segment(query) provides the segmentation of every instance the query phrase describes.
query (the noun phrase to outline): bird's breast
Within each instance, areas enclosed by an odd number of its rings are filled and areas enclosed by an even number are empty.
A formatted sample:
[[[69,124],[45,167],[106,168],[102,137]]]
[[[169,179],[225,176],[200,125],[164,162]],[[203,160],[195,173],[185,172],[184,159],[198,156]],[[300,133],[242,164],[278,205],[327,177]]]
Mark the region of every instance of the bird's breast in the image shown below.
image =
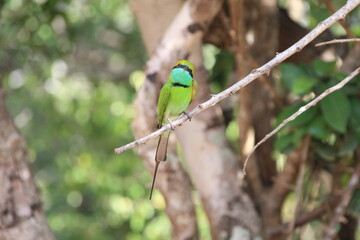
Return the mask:
[[[167,107],[167,111],[168,111],[170,115],[175,116],[179,115],[186,110],[191,100],[192,89],[190,86],[188,87],[174,86],[171,89],[170,98]]]

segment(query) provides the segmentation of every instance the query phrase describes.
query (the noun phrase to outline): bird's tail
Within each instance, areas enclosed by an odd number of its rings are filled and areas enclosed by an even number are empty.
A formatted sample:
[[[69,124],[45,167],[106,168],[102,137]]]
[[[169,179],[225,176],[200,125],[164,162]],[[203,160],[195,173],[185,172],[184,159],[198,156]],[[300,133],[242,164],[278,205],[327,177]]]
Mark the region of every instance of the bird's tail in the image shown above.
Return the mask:
[[[150,195],[149,199],[151,200],[153,190],[157,173],[157,170],[159,165],[161,161],[166,161],[167,156],[167,152],[168,140],[170,135],[170,131],[168,131],[161,135],[160,135],[157,147],[155,158],[155,162],[156,162],[152,184],[151,189]]]
[[[171,130],[161,135],[160,136],[158,142],[155,158],[156,161],[166,161],[167,157],[167,150],[168,142]]]
[[[149,199],[151,200],[154,187],[156,176],[158,167],[160,163],[160,161],[156,161],[156,163],[154,173],[152,184],[151,189],[150,195]]]

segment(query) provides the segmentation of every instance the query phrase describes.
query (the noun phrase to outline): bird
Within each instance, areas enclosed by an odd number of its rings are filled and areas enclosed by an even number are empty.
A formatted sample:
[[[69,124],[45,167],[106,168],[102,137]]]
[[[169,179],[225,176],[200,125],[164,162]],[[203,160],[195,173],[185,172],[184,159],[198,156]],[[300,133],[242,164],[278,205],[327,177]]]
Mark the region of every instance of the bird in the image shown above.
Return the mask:
[[[170,73],[168,80],[161,89],[158,100],[158,121],[157,128],[160,129],[166,121],[171,125],[172,131],[174,128],[168,117],[177,116],[183,113],[183,114],[187,115],[190,120],[191,118],[185,111],[196,96],[197,92],[197,81],[193,78],[195,69],[193,64],[186,60],[179,60],[173,67]],[[155,167],[151,190],[149,199],[151,199],[159,163],[167,160],[167,149],[169,136],[171,131],[170,130],[160,135],[157,146],[155,158]]]

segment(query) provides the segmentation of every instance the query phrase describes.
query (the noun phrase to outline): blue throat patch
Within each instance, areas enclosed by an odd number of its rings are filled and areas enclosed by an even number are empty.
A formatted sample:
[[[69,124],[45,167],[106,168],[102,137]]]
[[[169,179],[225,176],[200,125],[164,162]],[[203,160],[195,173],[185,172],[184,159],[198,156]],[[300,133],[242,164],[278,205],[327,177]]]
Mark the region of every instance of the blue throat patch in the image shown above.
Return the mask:
[[[174,85],[175,84],[180,85],[188,87],[190,86],[192,81],[192,77],[191,77],[190,73],[182,68],[174,68],[171,73],[173,87]]]

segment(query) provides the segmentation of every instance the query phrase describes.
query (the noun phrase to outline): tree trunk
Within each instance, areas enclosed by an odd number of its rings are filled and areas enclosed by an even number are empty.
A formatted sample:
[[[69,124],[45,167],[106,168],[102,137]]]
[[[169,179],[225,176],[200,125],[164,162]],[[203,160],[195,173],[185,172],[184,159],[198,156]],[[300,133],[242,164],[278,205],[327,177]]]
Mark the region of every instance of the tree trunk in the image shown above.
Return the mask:
[[[4,94],[0,85],[0,180],[1,184],[0,193],[0,239],[5,240],[50,240],[55,239],[47,224],[43,210],[39,192],[33,179],[30,168],[28,155],[25,142],[16,128],[6,108],[4,101]]]
[[[195,207],[191,197],[190,181],[188,176],[182,167],[179,160],[176,155],[176,147],[173,140],[175,134],[171,134],[168,148],[167,161],[159,165],[155,188],[159,189],[164,197],[166,202],[166,212],[172,224],[172,239],[176,240],[199,239],[196,218]],[[182,1],[164,0],[160,2],[147,0],[130,0],[131,8],[138,21],[141,30],[143,41],[149,56],[154,52],[164,33],[173,19],[180,10],[182,6]],[[156,104],[157,97],[159,93],[161,82],[166,80],[166,75],[163,70],[153,75],[159,80],[155,81],[149,77],[151,81],[146,81],[138,93],[134,105],[136,109],[136,116],[132,126],[135,137],[145,136],[154,130],[157,123]],[[143,146],[139,146],[138,153],[141,157],[150,174],[153,174],[155,163],[155,151],[157,142],[154,141]]]

